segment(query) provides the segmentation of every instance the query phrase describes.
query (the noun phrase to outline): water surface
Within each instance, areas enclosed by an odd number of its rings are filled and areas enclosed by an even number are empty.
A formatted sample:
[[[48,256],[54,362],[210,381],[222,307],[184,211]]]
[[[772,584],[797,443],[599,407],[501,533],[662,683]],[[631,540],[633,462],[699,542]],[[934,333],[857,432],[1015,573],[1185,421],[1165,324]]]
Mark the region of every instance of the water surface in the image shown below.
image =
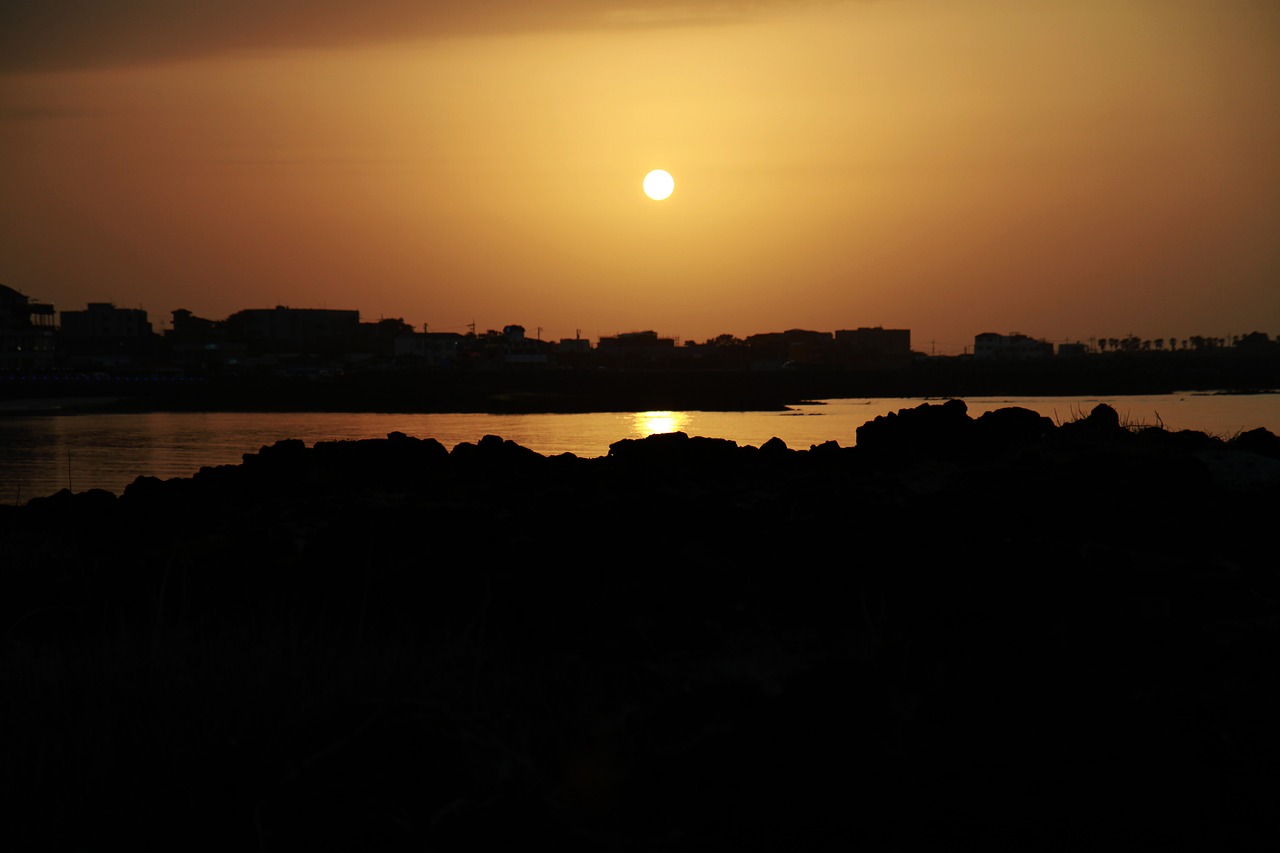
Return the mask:
[[[137,476],[187,477],[204,466],[240,463],[242,456],[284,438],[299,438],[309,446],[321,441],[384,437],[392,431],[436,439],[449,448],[493,433],[547,455],[570,453],[587,458],[606,455],[611,442],[675,430],[757,446],[776,436],[798,450],[831,440],[852,447],[857,427],[877,416],[921,404],[918,398],[838,399],[798,406],[783,412],[664,412],[514,415],[454,414],[244,413],[59,414],[0,417],[0,502],[20,502],[70,486],[76,492],[98,487],[119,493]],[[978,397],[966,399],[971,416],[1010,405],[1031,408],[1061,423],[1083,415],[1102,401],[1115,407],[1125,422],[1198,430],[1224,437],[1259,426],[1280,434],[1280,394],[1228,395],[1190,393],[1166,395],[1080,398]]]

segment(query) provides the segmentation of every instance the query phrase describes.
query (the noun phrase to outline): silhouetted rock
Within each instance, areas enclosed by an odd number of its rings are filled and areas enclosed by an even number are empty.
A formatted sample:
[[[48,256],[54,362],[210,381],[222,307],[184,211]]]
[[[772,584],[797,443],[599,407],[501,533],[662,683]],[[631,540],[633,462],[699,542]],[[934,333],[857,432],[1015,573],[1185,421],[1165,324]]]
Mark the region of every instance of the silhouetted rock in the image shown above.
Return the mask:
[[[1007,407],[984,413],[974,422],[973,433],[981,446],[998,450],[1004,450],[1014,446],[1036,445],[1056,428],[1052,420],[1033,411],[1020,407]]]
[[[689,437],[686,433],[680,431],[663,434],[654,434],[641,439],[623,439],[610,445],[607,457],[626,462],[644,462],[662,459],[673,460],[686,449]]]
[[[843,449],[837,440],[829,440],[820,444],[810,446],[809,451],[814,458],[824,461],[830,461],[835,459]]]
[[[761,455],[767,458],[783,458],[792,452],[783,440],[775,436],[762,444],[760,448]]]
[[[1074,440],[1096,442],[1120,440],[1128,436],[1127,431],[1121,426],[1119,416],[1115,409],[1108,404],[1102,403],[1095,406],[1087,417],[1062,424],[1058,432]]]
[[[542,461],[543,457],[539,454],[512,441],[503,439],[495,435],[487,435],[482,437],[477,446],[476,458],[492,464],[525,464]]]
[[[739,447],[731,440],[700,437],[689,437],[684,431],[665,434],[655,434],[642,439],[624,439],[610,445],[607,458],[628,465],[680,465],[701,468],[730,464],[737,460]]]
[[[1238,434],[1227,443],[1231,448],[1246,451],[1275,459],[1280,459],[1280,437],[1261,427]]]
[[[1195,453],[1210,450],[1221,446],[1221,442],[1203,432],[1189,430],[1173,431],[1157,427],[1146,427],[1133,432],[1138,444],[1150,449],[1176,453]]]
[[[856,443],[863,453],[879,454],[908,452],[933,456],[952,456],[968,450],[974,423],[967,413],[967,406],[962,400],[954,399],[941,404],[926,403],[914,408],[880,416],[856,429]]]
[[[100,489],[91,489],[84,492],[73,492],[68,489],[62,489],[51,496],[34,498],[28,501],[27,506],[33,515],[52,521],[62,520],[69,524],[98,523],[101,519],[101,513],[109,512],[115,508],[116,497],[113,493]]]

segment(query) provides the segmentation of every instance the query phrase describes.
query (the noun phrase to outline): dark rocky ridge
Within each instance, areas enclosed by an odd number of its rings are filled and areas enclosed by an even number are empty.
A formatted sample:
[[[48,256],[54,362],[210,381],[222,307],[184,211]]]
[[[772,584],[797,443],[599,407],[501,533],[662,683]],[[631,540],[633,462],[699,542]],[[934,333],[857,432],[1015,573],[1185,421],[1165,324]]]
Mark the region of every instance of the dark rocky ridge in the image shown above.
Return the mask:
[[[1280,607],[1274,527],[1280,505],[1280,438],[1260,429],[1225,441],[1198,433],[1124,429],[1109,406],[1062,427],[1030,411],[1008,408],[974,419],[955,401],[903,411],[861,426],[853,449],[830,443],[804,451],[674,435],[617,442],[607,458],[544,457],[494,435],[453,449],[408,436],[312,446],[284,440],[231,466],[165,482],[140,477],[123,493],[61,493],[0,511],[0,622],[4,632],[4,799],[53,834],[53,847],[115,839],[143,849],[207,843],[220,846],[478,849],[549,842],[558,848],[667,850],[967,846],[1073,850],[1104,836],[1123,843],[1215,849],[1260,847],[1277,834]]]

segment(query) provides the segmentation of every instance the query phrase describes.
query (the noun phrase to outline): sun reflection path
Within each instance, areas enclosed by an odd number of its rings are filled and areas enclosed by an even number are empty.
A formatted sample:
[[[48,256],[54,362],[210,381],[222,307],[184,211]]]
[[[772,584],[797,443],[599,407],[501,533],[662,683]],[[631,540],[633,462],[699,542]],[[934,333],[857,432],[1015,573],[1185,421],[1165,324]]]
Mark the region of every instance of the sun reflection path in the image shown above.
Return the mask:
[[[642,438],[650,435],[672,433],[684,430],[689,420],[688,414],[683,412],[661,411],[649,411],[634,414],[633,429],[635,435]]]

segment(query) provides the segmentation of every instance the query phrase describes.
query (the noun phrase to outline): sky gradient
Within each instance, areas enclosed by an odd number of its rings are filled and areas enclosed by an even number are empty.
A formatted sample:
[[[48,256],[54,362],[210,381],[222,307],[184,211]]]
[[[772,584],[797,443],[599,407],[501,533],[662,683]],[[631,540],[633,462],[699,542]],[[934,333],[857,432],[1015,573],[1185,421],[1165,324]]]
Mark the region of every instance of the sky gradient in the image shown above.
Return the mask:
[[[1056,341],[1104,336],[1183,337],[1280,332],[1280,7],[1262,0],[869,0],[793,2],[459,2],[260,0],[98,3],[56,0],[0,13],[0,282],[66,310],[97,300],[147,309],[157,327],[178,307],[215,319],[249,306],[357,308],[365,320],[394,316],[441,331],[519,323],[546,339],[650,329],[686,340],[796,328],[910,327],[915,349],[960,353],[979,331],[1018,331]],[[676,193],[661,203],[644,197],[640,180],[654,167],[672,172]]]

